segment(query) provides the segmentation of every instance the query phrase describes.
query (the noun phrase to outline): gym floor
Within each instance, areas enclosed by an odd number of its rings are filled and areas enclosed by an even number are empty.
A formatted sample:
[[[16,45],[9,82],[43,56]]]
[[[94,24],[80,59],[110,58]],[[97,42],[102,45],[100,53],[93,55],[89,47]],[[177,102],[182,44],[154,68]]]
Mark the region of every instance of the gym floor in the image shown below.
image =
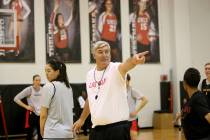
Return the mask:
[[[137,140],[185,140],[183,132],[177,128],[173,128],[175,129],[142,129],[139,131],[138,138]],[[79,135],[75,138],[78,140],[88,140],[88,136],[80,135]]]
[[[172,128],[174,129],[141,129],[139,132],[137,140],[185,140],[183,132],[177,128]],[[82,134],[75,136],[75,140],[88,140],[88,136],[85,136]],[[9,138],[9,140],[25,140],[25,138]]]

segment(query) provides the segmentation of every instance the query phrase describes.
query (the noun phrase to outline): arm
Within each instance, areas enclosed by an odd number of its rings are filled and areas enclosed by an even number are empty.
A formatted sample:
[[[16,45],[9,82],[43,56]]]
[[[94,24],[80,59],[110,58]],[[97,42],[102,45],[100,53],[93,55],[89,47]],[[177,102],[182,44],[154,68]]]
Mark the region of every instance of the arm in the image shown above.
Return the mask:
[[[158,35],[157,31],[155,27],[155,25],[153,21],[151,21],[149,26],[149,30],[148,34],[150,41],[150,42],[155,41],[156,38],[157,40]]]
[[[71,10],[70,15],[68,19],[65,23],[65,25],[64,23],[65,27],[69,26],[72,21],[73,17],[74,6],[74,2],[70,2],[72,3],[69,5],[69,7]]]
[[[141,103],[137,106],[136,113],[138,114],[139,111],[148,103],[148,99],[146,97],[142,97],[141,99]]]
[[[210,125],[210,113],[209,113],[205,115],[205,118]]]
[[[98,26],[98,30],[101,35],[103,28],[103,27],[106,17],[106,15],[104,11],[99,17]]]
[[[48,109],[45,107],[41,107],[40,116],[40,133],[43,138],[44,132],[44,128],[45,124],[48,114]]]
[[[151,36],[157,36],[157,30],[155,28],[155,23],[154,25],[153,21],[151,21],[149,26],[150,28],[149,29],[149,33],[147,33]]]
[[[33,89],[29,89],[32,87],[28,87],[26,88],[15,96],[14,98],[14,102],[15,102],[20,106],[26,109],[26,110],[33,111],[34,109],[32,106],[28,105],[21,101],[22,99],[27,97],[27,98],[31,96],[31,92],[33,92],[31,90]]]
[[[23,0],[21,0],[21,2],[23,6],[23,8],[24,8],[26,12],[23,16],[23,20],[27,18],[31,12],[30,8],[29,7],[25,1]]]
[[[58,1],[55,1],[55,3],[53,11],[50,16],[50,23],[53,24],[54,27],[55,21],[55,17],[59,7],[59,5]]]
[[[26,109],[27,110],[34,112],[32,111],[34,111],[34,107],[33,107],[29,105],[27,105],[20,100],[18,99],[14,101],[20,106]]]
[[[129,23],[134,23],[136,18],[136,17],[135,13],[131,13],[129,16]]]
[[[136,110],[133,112],[131,112],[130,116],[132,117],[136,117],[141,109],[145,106],[148,102],[147,98],[143,96],[140,100],[142,101],[137,105],[137,106]]]
[[[51,101],[52,103],[52,98],[54,94],[55,91],[56,93],[55,88],[52,83],[47,83],[42,89],[41,98],[41,102],[40,117],[40,133],[43,138],[44,134],[44,131],[45,125],[48,115],[48,110],[50,107]]]
[[[72,128],[74,132],[79,132],[80,129],[84,123],[86,119],[90,113],[89,104],[88,100],[87,98],[84,106],[84,108],[80,117],[73,125],[73,128]]]
[[[141,64],[143,64],[145,61],[145,55],[149,54],[148,53],[148,51],[147,51],[133,55],[133,57],[128,58],[126,61],[119,65],[119,70],[123,78],[124,76],[125,78],[125,74],[130,70],[133,69],[136,65]]]

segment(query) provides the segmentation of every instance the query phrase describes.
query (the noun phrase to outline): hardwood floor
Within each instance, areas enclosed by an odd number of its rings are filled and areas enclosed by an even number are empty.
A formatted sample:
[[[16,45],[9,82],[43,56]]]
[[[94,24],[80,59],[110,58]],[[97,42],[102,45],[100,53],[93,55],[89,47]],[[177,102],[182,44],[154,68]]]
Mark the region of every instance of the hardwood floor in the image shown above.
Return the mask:
[[[178,128],[173,128],[175,129],[141,129],[139,133],[138,138],[137,140],[185,140],[183,132],[178,130]],[[88,140],[88,136],[86,136],[80,135],[76,137],[77,139],[78,140]]]
[[[184,135],[182,131],[180,131],[176,128],[177,129],[156,129],[144,130],[140,130],[138,137],[138,140],[185,140]]]
[[[183,133],[183,132],[178,130],[178,128],[173,128],[175,129],[142,129],[139,131],[138,138],[137,140],[185,140]],[[75,140],[88,140],[88,136],[85,136],[81,134],[75,137]],[[25,140],[25,138],[11,138],[10,136],[9,140],[11,139],[16,140]],[[3,138],[0,138],[1,139],[3,140]]]

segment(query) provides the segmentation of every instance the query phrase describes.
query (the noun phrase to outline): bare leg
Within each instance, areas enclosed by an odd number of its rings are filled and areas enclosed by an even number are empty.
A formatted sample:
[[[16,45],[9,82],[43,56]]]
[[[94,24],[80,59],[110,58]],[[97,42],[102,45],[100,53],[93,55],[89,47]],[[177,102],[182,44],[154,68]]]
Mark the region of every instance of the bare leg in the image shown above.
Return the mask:
[[[130,132],[131,140],[137,140],[137,138],[138,132],[136,131],[130,130]]]

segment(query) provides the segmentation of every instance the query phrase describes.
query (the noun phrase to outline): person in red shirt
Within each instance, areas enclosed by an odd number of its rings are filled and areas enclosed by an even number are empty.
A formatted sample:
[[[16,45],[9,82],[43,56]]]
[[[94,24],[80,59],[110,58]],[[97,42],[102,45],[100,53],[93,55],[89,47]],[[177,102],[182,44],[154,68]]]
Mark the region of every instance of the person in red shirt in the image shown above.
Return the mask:
[[[57,12],[59,7],[59,1],[55,1],[55,5],[53,13],[51,18],[54,19],[54,40],[56,55],[57,59],[64,61],[70,60],[69,59],[69,55],[68,38],[68,31],[67,29],[70,24],[72,20],[73,14],[73,2],[70,3],[72,4],[68,6],[72,9],[69,17],[67,21],[65,23],[64,18],[64,17],[62,13]],[[55,19],[54,17],[55,14]]]
[[[111,57],[112,61],[120,61],[120,52],[117,41],[117,26],[118,24],[117,17],[113,10],[113,1],[111,0],[105,0],[102,6],[104,6],[104,12],[101,13],[99,17],[98,25],[98,29],[100,34],[101,40],[105,41],[109,43],[111,47]]]
[[[136,40],[136,44],[132,42],[132,47],[136,47],[135,48],[132,53],[134,54],[140,52],[149,51],[150,53],[150,55],[147,56],[147,59],[150,59],[151,52],[151,43],[157,39],[157,35],[155,27],[153,22],[151,19],[150,13],[148,12],[147,5],[149,1],[150,0],[138,0],[137,4],[138,4],[136,11],[130,16],[132,25],[132,32],[133,30],[132,36],[136,37],[132,39]]]

